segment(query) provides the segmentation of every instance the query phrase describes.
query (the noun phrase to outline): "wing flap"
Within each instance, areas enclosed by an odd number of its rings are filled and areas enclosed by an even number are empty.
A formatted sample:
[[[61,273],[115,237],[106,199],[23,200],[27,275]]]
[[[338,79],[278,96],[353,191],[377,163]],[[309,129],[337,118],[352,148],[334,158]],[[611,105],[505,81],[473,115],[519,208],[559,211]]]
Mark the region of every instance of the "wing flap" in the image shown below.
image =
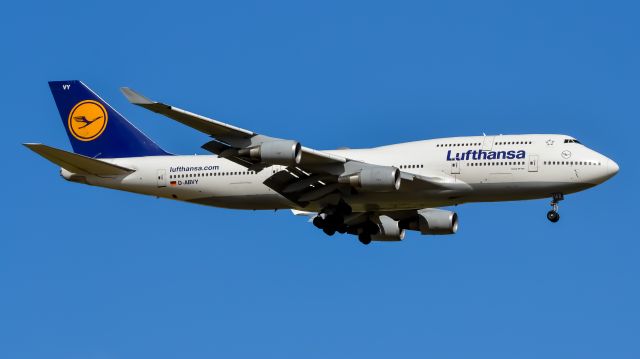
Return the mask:
[[[133,172],[136,170],[116,165],[100,160],[73,153],[42,144],[32,143],[25,143],[24,146],[30,149],[51,162],[71,172],[81,174],[86,174],[106,177],[110,176],[125,175]]]

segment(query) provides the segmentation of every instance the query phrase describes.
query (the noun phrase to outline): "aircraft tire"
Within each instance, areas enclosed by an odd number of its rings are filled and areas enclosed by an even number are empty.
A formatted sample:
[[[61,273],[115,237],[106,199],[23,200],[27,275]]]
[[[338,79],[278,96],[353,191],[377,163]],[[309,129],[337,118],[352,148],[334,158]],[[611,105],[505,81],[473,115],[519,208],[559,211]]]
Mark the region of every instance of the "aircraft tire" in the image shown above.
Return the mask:
[[[325,222],[323,218],[319,216],[316,216],[313,220],[313,225],[320,229],[322,229],[324,226],[325,228]]]
[[[336,231],[335,229],[330,227],[325,227],[327,228],[323,228],[323,232],[327,235],[329,236],[333,236],[334,235]]]
[[[372,239],[370,234],[366,233],[363,233],[358,236],[359,241],[363,244],[366,245],[367,245],[371,243]]]

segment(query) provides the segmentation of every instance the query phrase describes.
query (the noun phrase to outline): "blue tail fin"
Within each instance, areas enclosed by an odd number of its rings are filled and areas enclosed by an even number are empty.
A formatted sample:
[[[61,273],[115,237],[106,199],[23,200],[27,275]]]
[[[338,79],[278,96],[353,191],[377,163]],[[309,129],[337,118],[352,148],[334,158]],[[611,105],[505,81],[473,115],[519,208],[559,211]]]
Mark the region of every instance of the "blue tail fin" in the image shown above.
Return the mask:
[[[128,121],[82,82],[75,80],[73,81],[51,81],[49,85],[73,149],[75,153],[94,158],[111,158],[168,155],[165,151]]]

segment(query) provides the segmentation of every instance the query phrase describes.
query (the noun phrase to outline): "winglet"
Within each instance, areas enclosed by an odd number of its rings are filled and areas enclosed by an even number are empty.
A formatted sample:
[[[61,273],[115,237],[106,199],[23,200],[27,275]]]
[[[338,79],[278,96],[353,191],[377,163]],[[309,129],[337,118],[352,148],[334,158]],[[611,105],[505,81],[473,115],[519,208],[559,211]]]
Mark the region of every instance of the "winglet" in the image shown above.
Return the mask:
[[[121,87],[120,90],[130,103],[138,105],[147,105],[154,104],[157,103],[153,101],[136,92],[132,89],[127,87]]]

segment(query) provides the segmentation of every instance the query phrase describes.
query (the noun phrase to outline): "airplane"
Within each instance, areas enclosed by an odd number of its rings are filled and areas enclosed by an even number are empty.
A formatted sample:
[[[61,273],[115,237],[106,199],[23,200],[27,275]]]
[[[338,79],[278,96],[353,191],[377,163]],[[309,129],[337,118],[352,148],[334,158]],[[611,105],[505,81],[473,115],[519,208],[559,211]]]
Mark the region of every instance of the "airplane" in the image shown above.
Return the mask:
[[[423,235],[445,235],[457,233],[459,217],[455,212],[438,208],[476,202],[512,201],[551,198],[551,207],[546,216],[552,222],[559,221],[558,204],[566,195],[585,190],[607,181],[620,170],[616,162],[585,146],[571,136],[560,134],[489,135],[433,139],[362,149],[318,150],[303,146],[298,141],[267,136],[149,99],[127,87],[120,89],[129,102],[179,122],[211,137],[202,147],[212,155],[177,155],[167,152],[139,130],[82,82],[76,80],[48,82],[73,149],[69,152],[39,143],[24,143],[28,148],[60,167],[60,175],[68,181],[209,206],[249,210],[267,210],[290,209],[294,214],[308,217],[310,222],[331,237],[336,233],[355,235],[363,245],[376,241],[402,241],[407,231],[416,231]],[[101,117],[101,126],[80,126],[72,119]]]

